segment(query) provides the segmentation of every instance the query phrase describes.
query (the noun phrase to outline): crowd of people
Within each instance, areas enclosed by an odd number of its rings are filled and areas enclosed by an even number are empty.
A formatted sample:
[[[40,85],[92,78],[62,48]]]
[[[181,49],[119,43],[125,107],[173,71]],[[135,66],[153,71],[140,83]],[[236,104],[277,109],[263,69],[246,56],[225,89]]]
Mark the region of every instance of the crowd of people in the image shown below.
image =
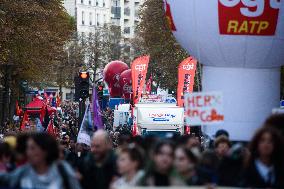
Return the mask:
[[[284,134],[279,128],[284,125],[284,115],[275,115],[269,118],[257,132],[249,143],[232,142],[228,133],[224,130],[219,130],[209,145],[204,145],[200,137],[196,135],[174,136],[165,139],[149,136],[131,136],[131,133],[123,132],[116,136],[116,142],[114,147],[113,137],[114,133],[104,130],[99,130],[95,132],[91,140],[91,145],[76,143],[76,135],[78,131],[76,111],[76,105],[66,103],[62,108],[62,114],[57,118],[60,130],[60,137],[54,137],[46,132],[28,133],[18,133],[14,135],[6,135],[0,143],[0,187],[34,189],[81,189],[89,189],[93,188],[106,189],[115,189],[136,186],[206,186],[210,188],[217,186],[251,187],[256,188],[284,188]],[[111,117],[112,112],[105,112],[106,117]]]

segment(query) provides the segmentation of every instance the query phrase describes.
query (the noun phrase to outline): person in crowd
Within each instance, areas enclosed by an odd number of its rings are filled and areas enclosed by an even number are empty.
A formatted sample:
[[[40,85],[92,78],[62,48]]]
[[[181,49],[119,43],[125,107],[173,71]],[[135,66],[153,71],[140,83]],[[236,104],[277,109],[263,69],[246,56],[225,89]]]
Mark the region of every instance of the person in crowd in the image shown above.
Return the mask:
[[[0,142],[0,173],[6,173],[10,171],[10,167],[12,155],[12,150],[10,146],[6,143],[4,142]]]
[[[81,163],[84,159],[86,155],[87,155],[89,151],[89,147],[86,146],[88,145],[81,143],[76,143],[75,145],[75,149],[74,151],[70,151],[70,153],[68,153],[66,157],[65,156],[67,162],[74,168],[72,169],[78,170],[79,165],[81,165]]]
[[[215,140],[214,144],[214,148],[217,155],[220,159],[224,158],[228,153],[230,149],[231,145],[231,144],[228,138],[227,137],[222,135],[223,136],[220,136]]]
[[[264,125],[268,127],[272,127],[280,131],[283,137],[284,137],[284,126],[283,128],[284,122],[284,114],[274,114],[267,118]]]
[[[154,146],[151,156],[152,156],[152,160],[151,164],[147,170],[146,170],[145,175],[141,180],[138,185],[145,186],[182,186],[186,184],[175,174],[174,173],[173,169],[174,153],[174,145],[172,142],[168,141],[160,141],[155,145]]]
[[[113,183],[111,188],[114,189],[118,188],[135,186],[137,185],[139,181],[144,175],[143,167],[144,163],[143,151],[139,147],[132,143],[127,147],[124,147],[120,150],[117,162],[118,171],[121,176],[120,178]]]
[[[69,152],[68,144],[66,144],[66,141],[60,141],[59,146],[59,159],[61,160],[65,160],[65,158],[69,155],[70,151]]]
[[[218,185],[220,186],[224,186],[239,187],[243,186],[242,178],[244,170],[244,166],[245,162],[247,162],[249,155],[249,151],[247,147],[242,144],[238,143],[231,147],[229,151],[220,161],[220,163],[218,169]]]
[[[218,137],[223,136],[227,137],[229,140],[229,136],[230,137],[228,132],[226,130],[222,129],[218,130],[217,130],[215,134],[215,138],[217,139]]]
[[[200,138],[198,136],[192,135],[186,135],[183,140],[185,140],[184,143],[185,148],[188,150],[189,150],[194,153],[195,156],[199,158],[201,154],[201,145]]]
[[[218,130],[217,130],[214,136],[214,140],[210,139],[209,146],[210,149],[214,149],[214,143],[216,139],[222,136],[227,137],[229,140],[230,135],[229,137],[229,134],[226,130],[222,129]]]
[[[84,159],[79,166],[79,171],[82,177],[81,184],[84,189],[93,189],[95,183],[95,187],[101,189],[107,189],[110,187],[110,183],[117,178],[116,161],[116,157],[112,149],[112,143],[107,132],[102,130],[98,130],[98,131],[94,133],[91,144],[91,153],[85,156]]]
[[[210,150],[207,150],[203,152],[199,161],[199,163],[197,169],[197,173],[200,185],[214,185],[218,183],[218,175],[219,159],[215,152]]]
[[[71,138],[70,141],[69,151],[74,153],[75,151],[75,149],[76,143],[74,138]]]
[[[250,149],[251,155],[245,170],[244,183],[246,187],[261,188],[284,188],[284,171],[283,166],[284,164],[283,139],[278,131],[273,128],[265,126],[258,131],[253,138],[250,144]]]
[[[201,144],[200,145],[200,141],[198,137],[193,135],[188,135],[185,142],[186,142],[185,145],[186,148],[190,150],[190,149],[195,148],[195,147],[200,148]]]
[[[27,148],[27,141],[29,137],[30,136],[26,133],[22,133],[18,134],[16,141],[17,141],[16,146],[16,150],[15,154],[16,158],[16,167],[20,167],[26,164],[27,162],[26,150]]]
[[[120,134],[117,141],[117,151],[119,152],[120,150],[128,147],[129,143],[131,143],[131,135],[124,135]]]
[[[194,185],[198,185],[198,178],[196,170],[196,165],[197,167],[198,160],[194,154],[188,149],[180,146],[175,151],[175,166],[176,170],[181,177],[185,182],[186,184],[190,186]]]
[[[39,189],[76,189],[80,189],[79,183],[75,177],[75,175],[71,168],[68,164],[64,162],[58,161],[59,153],[58,145],[56,141],[53,137],[46,133],[33,133],[28,137],[27,144],[27,149],[26,151],[28,163],[27,164],[8,174],[0,174],[0,186],[8,187],[12,188]]]

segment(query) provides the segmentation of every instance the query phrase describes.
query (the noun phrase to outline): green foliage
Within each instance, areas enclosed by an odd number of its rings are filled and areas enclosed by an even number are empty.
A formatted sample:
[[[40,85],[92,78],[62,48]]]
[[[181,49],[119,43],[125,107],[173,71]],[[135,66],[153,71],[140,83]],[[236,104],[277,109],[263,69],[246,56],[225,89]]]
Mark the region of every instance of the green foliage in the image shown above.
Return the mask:
[[[175,91],[177,86],[177,69],[180,62],[188,56],[185,50],[181,48],[179,44],[177,43],[168,26],[168,24],[164,15],[164,8],[162,0],[148,0],[142,5],[140,14],[141,20],[137,28],[137,36],[135,40],[134,38],[133,44],[136,49],[136,54],[149,54],[151,57],[151,62],[149,65],[149,69],[158,85],[163,88],[167,88],[171,90]]]
[[[50,0],[46,1],[38,0],[27,0],[23,1],[13,0],[1,0],[0,7],[0,55],[0,64],[9,64],[13,66],[13,80],[26,79],[30,81],[35,81],[50,80],[49,76],[54,70],[52,69],[53,65],[58,64],[64,50],[64,45],[71,35],[74,29],[74,20],[65,12],[60,0]]]

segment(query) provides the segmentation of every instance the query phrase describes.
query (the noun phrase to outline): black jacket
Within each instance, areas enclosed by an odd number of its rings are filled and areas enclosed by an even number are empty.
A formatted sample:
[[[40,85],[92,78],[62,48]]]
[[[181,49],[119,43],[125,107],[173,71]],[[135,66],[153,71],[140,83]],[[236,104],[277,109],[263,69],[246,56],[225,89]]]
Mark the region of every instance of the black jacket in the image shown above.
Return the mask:
[[[82,161],[79,166],[79,172],[82,174],[83,178],[81,182],[81,184],[82,188],[87,189],[92,189],[96,188],[101,189],[108,189],[110,185],[111,182],[116,175],[117,177],[116,164],[116,158],[115,154],[111,151],[112,152],[109,152],[108,156],[104,164],[100,167],[96,166],[95,160],[92,154],[87,154]]]
[[[249,165],[245,171],[244,176],[244,183],[245,187],[262,188],[270,188],[283,189],[284,187],[284,174],[281,168],[276,166],[274,166],[275,168],[275,182],[272,184],[266,182],[262,177],[258,171],[254,162],[253,160]]]

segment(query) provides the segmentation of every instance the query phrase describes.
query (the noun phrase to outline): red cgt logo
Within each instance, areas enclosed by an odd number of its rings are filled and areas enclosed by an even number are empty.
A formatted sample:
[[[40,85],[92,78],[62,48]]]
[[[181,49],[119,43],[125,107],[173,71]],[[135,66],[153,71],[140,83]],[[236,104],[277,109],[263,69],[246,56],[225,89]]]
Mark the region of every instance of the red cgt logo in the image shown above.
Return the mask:
[[[268,36],[275,35],[277,24],[279,11],[281,2],[278,0],[219,0],[218,6],[219,18],[219,24],[220,34],[235,35],[264,35]]]

